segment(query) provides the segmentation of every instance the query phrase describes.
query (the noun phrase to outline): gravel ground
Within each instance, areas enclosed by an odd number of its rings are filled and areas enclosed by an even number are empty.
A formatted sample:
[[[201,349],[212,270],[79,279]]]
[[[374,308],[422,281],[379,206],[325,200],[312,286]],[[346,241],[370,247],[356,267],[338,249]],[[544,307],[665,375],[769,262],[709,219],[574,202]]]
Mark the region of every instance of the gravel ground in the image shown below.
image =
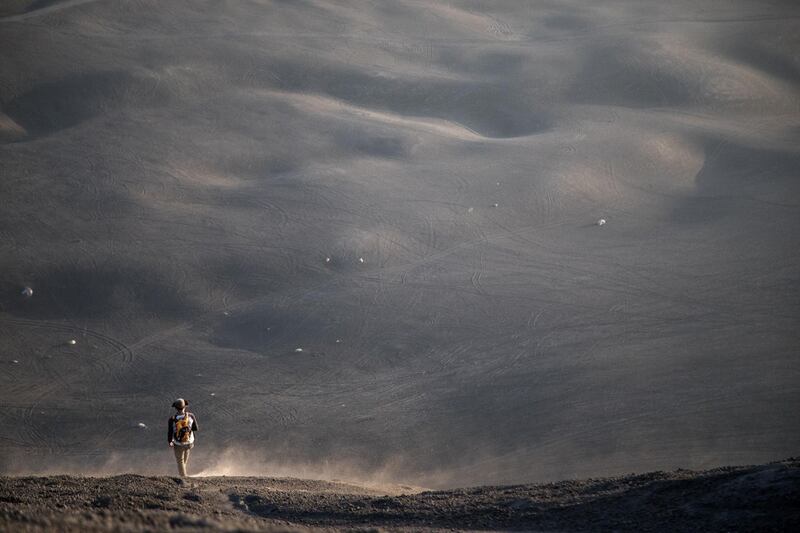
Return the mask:
[[[700,472],[685,470],[531,485],[489,486],[439,491],[403,492],[403,488],[365,488],[343,483],[289,479],[229,477],[186,479],[126,475],[103,478],[85,478],[68,476],[0,478],[0,531],[155,531],[162,530],[295,531],[344,530],[364,531],[511,530],[544,531],[786,531],[800,529],[800,461],[794,458],[761,466],[729,467]]]

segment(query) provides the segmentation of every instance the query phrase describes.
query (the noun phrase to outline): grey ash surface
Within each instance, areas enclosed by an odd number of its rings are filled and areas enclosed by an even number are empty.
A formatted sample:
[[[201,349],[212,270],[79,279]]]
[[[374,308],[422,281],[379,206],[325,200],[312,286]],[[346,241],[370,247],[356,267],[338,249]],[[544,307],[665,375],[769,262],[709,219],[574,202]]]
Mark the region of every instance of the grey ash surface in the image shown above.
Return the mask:
[[[489,486],[453,490],[404,493],[398,486],[389,492],[340,483],[280,478],[200,478],[186,479],[125,475],[105,478],[55,477],[23,478],[0,478],[0,529],[80,531],[103,530],[232,530],[303,531],[320,529],[368,531],[391,530],[664,531],[792,531],[800,527],[800,461],[792,460],[752,467],[730,467],[700,472],[683,470],[535,485]]]
[[[175,468],[162,431],[175,396],[188,398],[203,425],[190,467],[195,472],[347,479],[384,473],[386,480],[435,488],[575,479],[635,472],[764,463],[795,455],[800,447],[800,44],[800,2],[759,0],[324,1],[212,0],[5,0],[0,7],[0,474],[170,474]]]

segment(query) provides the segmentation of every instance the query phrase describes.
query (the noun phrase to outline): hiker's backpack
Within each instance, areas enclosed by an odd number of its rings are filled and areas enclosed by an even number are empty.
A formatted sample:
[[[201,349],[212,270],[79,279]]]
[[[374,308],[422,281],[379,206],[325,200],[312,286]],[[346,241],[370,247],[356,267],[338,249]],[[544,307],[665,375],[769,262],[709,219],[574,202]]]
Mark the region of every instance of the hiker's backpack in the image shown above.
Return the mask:
[[[178,443],[187,444],[190,442],[191,432],[192,418],[189,413],[182,415],[176,415],[174,425],[175,423],[174,440]]]

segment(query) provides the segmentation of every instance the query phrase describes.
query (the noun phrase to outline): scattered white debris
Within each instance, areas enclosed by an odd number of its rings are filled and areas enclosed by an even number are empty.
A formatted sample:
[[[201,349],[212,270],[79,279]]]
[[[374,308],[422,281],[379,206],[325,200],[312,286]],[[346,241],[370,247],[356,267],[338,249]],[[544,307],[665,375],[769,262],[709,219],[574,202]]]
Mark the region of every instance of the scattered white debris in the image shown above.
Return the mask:
[[[19,364],[19,361],[15,359],[16,360],[12,360],[12,363],[15,364]]]
[[[364,263],[365,261],[363,257],[360,257],[359,260],[360,263]]]
[[[303,352],[303,349],[299,347],[294,350],[297,353]]]
[[[77,340],[75,339],[71,339],[66,343],[70,345],[75,345],[77,344]]]
[[[140,421],[137,425],[138,427],[143,429],[147,429],[147,425],[145,423],[141,422]]]
[[[598,220],[597,223],[598,226],[601,226],[606,224],[606,220],[602,218]]]
[[[27,286],[26,287],[25,286],[21,292],[21,293],[24,297],[29,298],[33,295],[33,290],[31,287]]]

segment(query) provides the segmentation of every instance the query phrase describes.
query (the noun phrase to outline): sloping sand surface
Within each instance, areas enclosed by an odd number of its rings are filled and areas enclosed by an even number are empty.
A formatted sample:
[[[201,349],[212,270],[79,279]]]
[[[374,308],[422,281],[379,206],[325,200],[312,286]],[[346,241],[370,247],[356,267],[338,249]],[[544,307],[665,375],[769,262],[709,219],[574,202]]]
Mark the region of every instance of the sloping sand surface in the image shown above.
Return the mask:
[[[644,471],[767,462],[796,454],[800,441],[800,328],[800,5],[793,2],[722,1],[366,2],[15,0],[0,11],[0,471],[7,474],[161,474],[174,470],[163,429],[174,397],[187,397],[202,424],[191,467],[196,472],[396,482],[431,487],[533,482]]]

